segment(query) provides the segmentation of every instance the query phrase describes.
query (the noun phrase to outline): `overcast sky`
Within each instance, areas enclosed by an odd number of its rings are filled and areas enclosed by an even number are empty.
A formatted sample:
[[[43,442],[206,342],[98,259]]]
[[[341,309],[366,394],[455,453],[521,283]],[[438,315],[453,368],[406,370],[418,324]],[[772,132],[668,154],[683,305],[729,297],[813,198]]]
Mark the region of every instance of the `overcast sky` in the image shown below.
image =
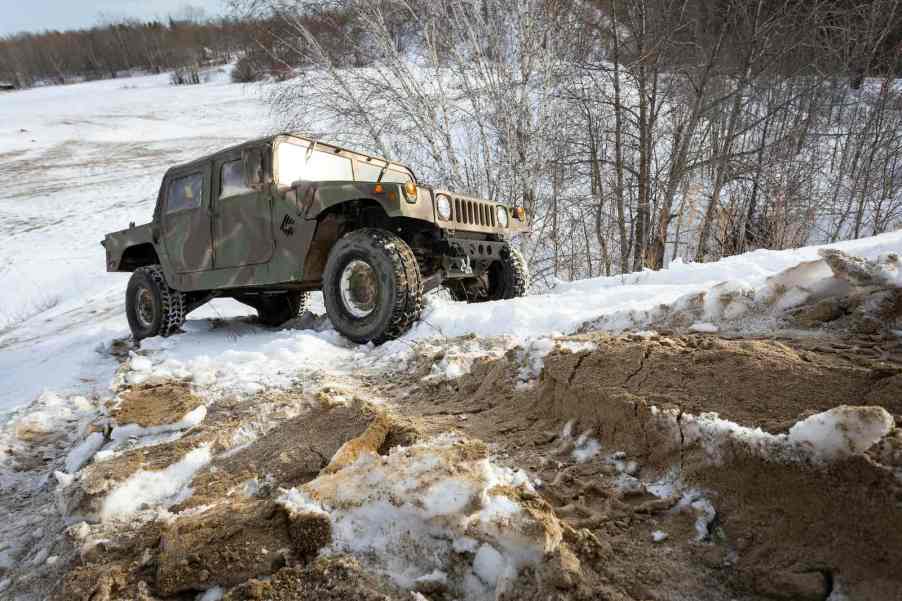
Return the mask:
[[[97,23],[101,16],[116,18],[123,17],[145,19],[183,13],[185,7],[189,5],[203,9],[209,17],[223,13],[225,0],[0,0],[0,36],[23,31],[38,31],[48,29],[62,30],[89,27]]]

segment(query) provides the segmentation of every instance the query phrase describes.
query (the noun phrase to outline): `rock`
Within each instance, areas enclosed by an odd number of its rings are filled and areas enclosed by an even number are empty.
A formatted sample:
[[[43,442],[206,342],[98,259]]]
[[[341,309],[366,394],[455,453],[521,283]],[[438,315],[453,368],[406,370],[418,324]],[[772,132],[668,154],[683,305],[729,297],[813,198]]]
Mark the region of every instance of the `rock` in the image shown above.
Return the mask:
[[[814,571],[804,571],[782,570],[778,571],[758,574],[754,580],[756,592],[770,598],[791,601],[823,601],[829,593],[828,582],[824,574]]]
[[[816,327],[824,323],[833,321],[841,317],[845,314],[846,308],[842,300],[836,297],[831,297],[812,304],[793,309],[789,313],[793,321],[802,326],[809,328]]]

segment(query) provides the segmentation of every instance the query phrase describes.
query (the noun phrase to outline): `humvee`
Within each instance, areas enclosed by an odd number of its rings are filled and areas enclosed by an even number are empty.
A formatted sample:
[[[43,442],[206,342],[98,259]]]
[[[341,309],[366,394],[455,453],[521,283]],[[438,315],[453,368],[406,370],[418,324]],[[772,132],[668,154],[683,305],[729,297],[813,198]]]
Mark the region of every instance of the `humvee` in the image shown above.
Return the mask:
[[[105,235],[106,270],[133,273],[126,289],[126,315],[135,340],[178,332],[187,314],[215,297],[230,297],[257,310],[261,323],[277,327],[305,310],[310,290],[322,290],[328,315],[336,330],[354,342],[380,343],[404,334],[421,314],[423,293],[444,285],[455,299],[476,302],[523,296],[529,283],[525,258],[510,244],[510,235],[527,230],[526,210],[421,185],[409,167],[288,132],[241,144],[170,169],[163,175],[152,222]]]

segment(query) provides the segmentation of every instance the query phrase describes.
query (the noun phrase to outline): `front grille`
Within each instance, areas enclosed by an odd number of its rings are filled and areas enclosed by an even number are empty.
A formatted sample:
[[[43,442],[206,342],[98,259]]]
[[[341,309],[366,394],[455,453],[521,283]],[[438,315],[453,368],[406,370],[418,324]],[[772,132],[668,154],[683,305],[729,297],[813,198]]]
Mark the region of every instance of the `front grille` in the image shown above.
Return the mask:
[[[460,198],[454,198],[453,203],[454,211],[453,220],[463,225],[467,225],[485,227],[496,227],[496,217],[494,209],[494,205]]]

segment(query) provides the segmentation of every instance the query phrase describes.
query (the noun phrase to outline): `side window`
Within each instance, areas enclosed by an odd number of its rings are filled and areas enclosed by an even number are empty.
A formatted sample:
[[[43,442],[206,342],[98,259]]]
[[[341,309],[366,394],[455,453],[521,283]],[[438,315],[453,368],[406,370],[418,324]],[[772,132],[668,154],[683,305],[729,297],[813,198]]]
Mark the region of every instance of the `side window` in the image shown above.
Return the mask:
[[[221,168],[220,179],[221,188],[219,198],[223,198],[254,192],[247,185],[245,180],[242,159],[224,163]]]
[[[169,214],[181,211],[200,208],[202,204],[203,188],[203,175],[199,173],[173,179],[169,186],[167,202],[166,213]]]

